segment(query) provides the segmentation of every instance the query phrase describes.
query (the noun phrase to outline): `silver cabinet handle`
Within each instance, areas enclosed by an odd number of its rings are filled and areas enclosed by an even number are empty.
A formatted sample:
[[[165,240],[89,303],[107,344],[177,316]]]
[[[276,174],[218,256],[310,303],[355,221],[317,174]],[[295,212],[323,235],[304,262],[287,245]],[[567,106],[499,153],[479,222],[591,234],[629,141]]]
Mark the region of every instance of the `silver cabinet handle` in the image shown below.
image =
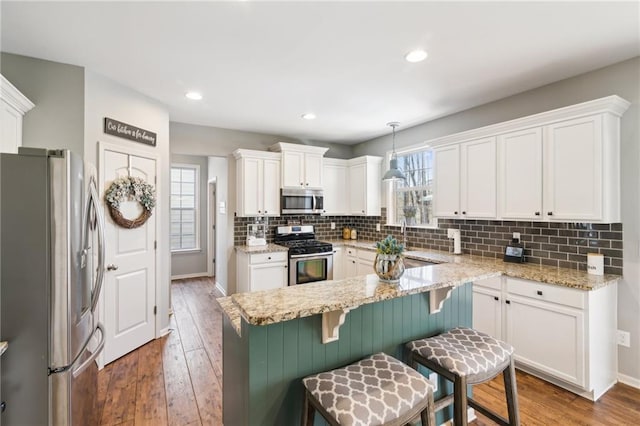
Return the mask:
[[[114,264],[111,264],[107,265],[106,269],[110,271],[117,270],[118,268],[118,266]]]

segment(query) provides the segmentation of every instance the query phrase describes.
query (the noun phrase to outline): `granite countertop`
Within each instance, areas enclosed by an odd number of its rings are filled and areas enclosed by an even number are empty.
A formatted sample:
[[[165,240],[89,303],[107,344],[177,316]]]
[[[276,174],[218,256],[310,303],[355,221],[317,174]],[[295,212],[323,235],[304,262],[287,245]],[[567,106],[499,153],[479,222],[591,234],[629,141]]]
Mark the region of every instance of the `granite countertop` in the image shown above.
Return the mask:
[[[443,263],[473,265],[484,266],[498,271],[503,275],[510,277],[535,281],[588,291],[600,288],[616,282],[622,277],[618,275],[606,274],[601,276],[591,275],[584,271],[542,265],[510,263],[504,261],[500,258],[489,258],[465,254],[461,255],[454,255],[447,252],[425,249],[407,250],[404,255],[409,258],[437,263]],[[375,242],[363,240],[331,240],[331,244],[370,250],[374,250]]]
[[[264,291],[232,294],[231,298],[235,303],[241,314],[250,325],[266,325],[317,314],[350,308],[354,308],[358,306],[448,287],[454,287],[470,282],[501,275],[499,271],[479,265],[442,264],[424,268],[417,268],[406,270],[398,284],[381,283],[375,274],[341,280],[327,281]]]
[[[289,248],[271,243],[263,246],[247,246],[245,245],[235,246],[235,250],[238,251],[251,254],[259,253],[282,252],[287,252]]]
[[[223,297],[215,299],[220,305],[224,313],[229,319],[232,325],[238,334],[239,336],[241,333],[241,315],[237,305],[233,302],[232,297]]]

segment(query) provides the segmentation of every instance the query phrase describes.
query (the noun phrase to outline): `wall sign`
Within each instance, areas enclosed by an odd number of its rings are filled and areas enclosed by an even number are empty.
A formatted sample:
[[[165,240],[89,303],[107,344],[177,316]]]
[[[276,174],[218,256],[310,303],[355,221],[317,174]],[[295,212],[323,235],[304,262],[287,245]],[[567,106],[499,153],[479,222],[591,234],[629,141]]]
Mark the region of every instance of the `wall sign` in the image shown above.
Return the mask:
[[[156,146],[157,134],[153,132],[106,117],[104,119],[104,133],[141,143],[153,146]]]

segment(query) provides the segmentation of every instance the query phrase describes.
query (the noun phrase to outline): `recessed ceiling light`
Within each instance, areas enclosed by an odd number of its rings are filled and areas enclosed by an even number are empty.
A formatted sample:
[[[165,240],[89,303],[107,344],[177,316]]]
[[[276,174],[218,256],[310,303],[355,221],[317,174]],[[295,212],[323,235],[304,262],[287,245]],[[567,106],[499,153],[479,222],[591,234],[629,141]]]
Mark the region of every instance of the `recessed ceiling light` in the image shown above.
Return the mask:
[[[198,93],[199,92],[189,91],[191,92],[187,92],[185,95],[188,99],[195,100],[200,100],[203,98],[202,94]]]
[[[310,120],[314,120],[316,117],[317,116],[313,113],[306,113],[301,116],[303,119]]]
[[[427,58],[428,54],[426,51],[419,49],[418,50],[414,50],[410,52],[405,55],[405,59],[409,62],[415,63],[418,62],[422,61]]]

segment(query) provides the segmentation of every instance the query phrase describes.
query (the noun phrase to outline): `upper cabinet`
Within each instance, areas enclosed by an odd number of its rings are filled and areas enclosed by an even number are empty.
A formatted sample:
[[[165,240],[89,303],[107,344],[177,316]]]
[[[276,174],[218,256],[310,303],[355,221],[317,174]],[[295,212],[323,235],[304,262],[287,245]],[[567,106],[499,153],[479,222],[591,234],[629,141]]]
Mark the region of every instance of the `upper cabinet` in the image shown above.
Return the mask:
[[[22,133],[23,117],[25,113],[32,109],[35,105],[7,80],[4,76],[0,75],[0,152],[9,153],[17,153],[20,146],[22,146]]]
[[[437,217],[519,219],[553,221],[569,221],[620,222],[620,118],[630,104],[616,95],[604,98],[429,141],[434,148],[434,212]]]
[[[494,137],[490,137],[434,149],[434,210],[436,216],[459,218],[496,218],[496,141]]]
[[[348,160],[324,158],[323,173],[323,182],[325,215],[381,216],[381,170],[382,158],[374,156],[363,156]]]
[[[269,150],[281,152],[282,164],[282,188],[309,188],[318,189],[322,188],[323,182],[323,157],[328,148],[317,147],[279,142],[272,146]]]
[[[237,208],[236,215],[241,216],[280,216],[280,166],[281,160],[279,154],[261,151],[239,149],[233,152],[236,162]]]

